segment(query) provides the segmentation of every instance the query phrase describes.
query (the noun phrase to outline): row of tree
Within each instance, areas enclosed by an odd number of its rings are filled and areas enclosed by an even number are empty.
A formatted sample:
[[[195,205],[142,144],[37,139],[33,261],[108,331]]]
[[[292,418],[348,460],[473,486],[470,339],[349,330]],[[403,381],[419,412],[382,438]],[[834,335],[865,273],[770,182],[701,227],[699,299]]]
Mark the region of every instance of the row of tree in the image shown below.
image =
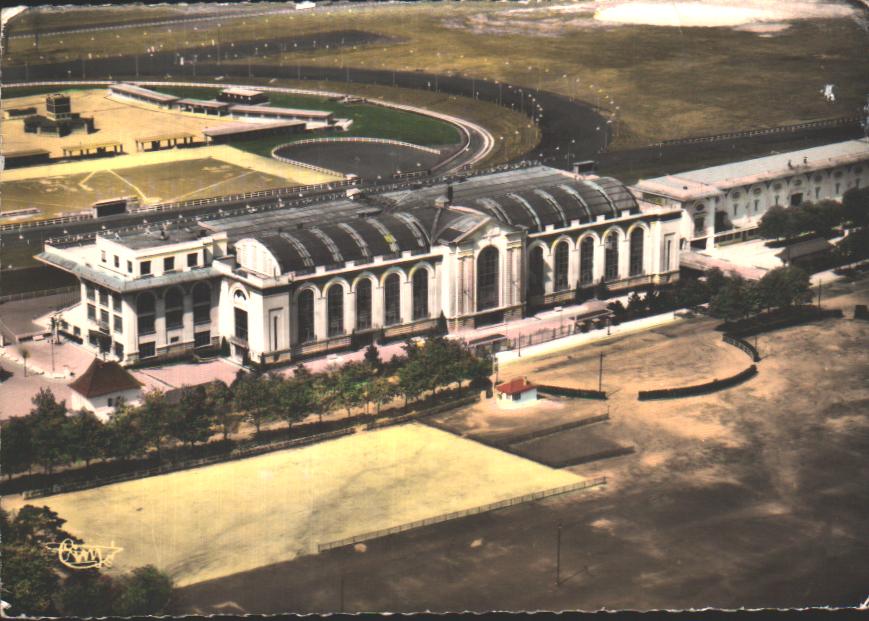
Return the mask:
[[[792,239],[810,233],[819,236],[828,236],[834,228],[846,223],[855,228],[865,227],[869,221],[869,188],[852,188],[843,194],[841,203],[831,200],[823,200],[816,203],[807,202],[797,206],[786,207],[782,206],[773,206],[764,214],[759,224],[758,234],[767,239]]]
[[[799,267],[789,266],[774,269],[768,272],[758,281],[748,281],[739,276],[727,277],[717,285],[710,302],[710,311],[714,316],[730,321],[747,318],[764,311],[787,308],[810,301],[813,297],[809,275]]]
[[[88,468],[93,460],[127,460],[153,452],[159,460],[162,451],[171,444],[194,446],[219,433],[226,442],[243,421],[252,424],[258,434],[265,423],[285,422],[289,428],[313,415],[323,417],[333,411],[380,414],[381,406],[400,396],[406,405],[426,393],[435,394],[439,388],[454,385],[460,388],[466,382],[484,383],[491,371],[491,360],[473,355],[463,343],[435,336],[420,343],[406,342],[403,355],[395,356],[387,363],[382,362],[376,346],[369,346],[362,360],[314,374],[300,364],[289,377],[278,373],[241,373],[230,386],[220,382],[184,388],[173,399],[158,390],[145,393],[140,404],[134,407],[120,402],[106,424],[86,409],[69,415],[64,402],[58,402],[50,389],[41,389],[33,399],[33,407],[29,416],[10,418],[2,427],[3,442],[0,446],[0,467],[8,477],[39,465],[49,475],[58,467],[81,462]]]
[[[58,555],[48,546],[69,539],[77,543],[83,542],[62,528],[65,521],[47,507],[25,505],[12,516],[0,508],[0,531],[2,535],[2,567],[0,573],[2,584],[2,598],[10,607],[4,610],[4,616],[62,616],[69,617],[134,616],[160,614],[164,612],[170,600],[173,584],[169,576],[150,565],[141,567],[117,578],[101,573],[99,569],[70,569],[59,562]]]

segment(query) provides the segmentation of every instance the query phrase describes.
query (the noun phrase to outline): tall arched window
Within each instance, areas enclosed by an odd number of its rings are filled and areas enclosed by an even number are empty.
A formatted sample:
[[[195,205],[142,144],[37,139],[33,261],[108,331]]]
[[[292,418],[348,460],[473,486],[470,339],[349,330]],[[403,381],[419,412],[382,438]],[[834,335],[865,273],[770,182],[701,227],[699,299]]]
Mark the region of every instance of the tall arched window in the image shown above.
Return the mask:
[[[543,295],[545,291],[545,270],[544,251],[541,246],[536,246],[530,251],[529,262],[529,294],[535,296]]]
[[[590,236],[584,238],[580,245],[580,284],[591,284],[593,281],[594,259],[594,239]]]
[[[477,259],[477,310],[481,311],[489,308],[493,308],[499,306],[499,271],[498,267],[499,255],[498,249],[490,245],[480,253]]]
[[[166,329],[179,329],[183,327],[183,293],[179,288],[173,287],[166,292],[165,299],[165,307]]]
[[[314,293],[311,289],[306,289],[299,294],[296,305],[298,333],[298,342],[303,343],[316,340],[314,317]]]
[[[235,337],[246,342],[248,338],[248,322],[247,301],[246,295],[240,290],[236,290],[233,296],[234,310]]]
[[[356,330],[365,330],[370,328],[372,324],[372,286],[370,278],[363,278],[358,282],[356,290]]]
[[[619,242],[617,233],[613,231],[606,236],[604,245],[605,255],[605,281],[617,280],[619,277],[619,269],[618,265],[619,259],[619,255],[618,246]]]
[[[569,266],[569,244],[565,241],[557,243],[554,255],[554,291],[563,291],[569,288],[568,274]]]
[[[153,334],[155,329],[156,300],[153,294],[149,293],[142,293],[137,298],[137,315],[138,331],[139,335]]]
[[[206,283],[201,282],[196,284],[193,289],[192,295],[193,299],[193,306],[194,324],[199,324],[210,323],[211,305],[211,299],[212,291],[210,286]]]
[[[705,216],[699,215],[694,217],[694,233],[695,237],[703,236],[705,232]],[[776,205],[778,201],[778,196],[776,196]]]
[[[399,274],[393,273],[386,278],[384,285],[384,325],[388,326],[396,324],[401,322],[401,280]]]
[[[343,286],[337,284],[330,287],[327,293],[327,310],[328,332],[328,337],[341,336],[344,332],[344,323],[343,319],[344,307],[344,291]]]
[[[429,284],[429,275],[428,270],[424,268],[420,268],[415,271],[412,279],[413,301],[413,320],[429,318],[428,290]]]
[[[637,227],[632,232],[630,238],[630,276],[640,275],[644,273],[643,265],[644,245],[644,231],[641,227]]]

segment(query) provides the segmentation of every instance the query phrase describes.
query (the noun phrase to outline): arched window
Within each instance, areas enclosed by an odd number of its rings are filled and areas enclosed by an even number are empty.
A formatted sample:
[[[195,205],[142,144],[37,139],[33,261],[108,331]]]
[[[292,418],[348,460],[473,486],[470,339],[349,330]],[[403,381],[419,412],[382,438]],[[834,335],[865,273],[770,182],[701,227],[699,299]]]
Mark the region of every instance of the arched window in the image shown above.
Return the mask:
[[[429,316],[428,294],[429,278],[428,269],[420,268],[415,271],[412,279],[413,301],[413,320],[428,318]]]
[[[303,343],[316,340],[314,318],[314,294],[312,290],[306,289],[300,293],[297,299],[297,313],[298,339],[300,343]]]
[[[594,239],[590,236],[584,238],[580,245],[580,284],[591,284],[593,281],[594,257]]]
[[[401,322],[401,280],[399,274],[393,273],[386,277],[384,285],[384,325],[388,326],[396,324]]]
[[[477,310],[481,311],[489,308],[493,308],[499,306],[499,271],[498,267],[499,255],[498,249],[490,245],[480,253],[477,259]]]
[[[619,255],[618,246],[619,242],[617,233],[613,231],[606,236],[604,245],[605,255],[605,281],[617,280],[619,277],[619,266],[618,268]]]
[[[696,216],[694,219],[694,236],[702,236],[705,232],[705,216]],[[776,201],[778,198],[776,196]]]
[[[569,262],[569,244],[565,241],[557,243],[554,255],[554,291],[563,291],[569,288],[568,276]]]
[[[632,232],[630,238],[630,265],[629,272],[631,276],[640,275],[644,273],[643,265],[644,245],[644,231],[641,227],[637,227]]]
[[[327,305],[328,337],[341,336],[344,332],[344,323],[343,319],[344,307],[344,291],[343,286],[337,284],[330,287],[327,293]]]
[[[156,299],[152,293],[142,293],[137,298],[137,311],[138,331],[139,335],[153,334],[155,330]]]
[[[183,293],[179,288],[173,287],[166,292],[165,299],[165,307],[166,329],[179,329],[183,327]]]
[[[356,330],[365,330],[370,328],[372,324],[372,286],[370,278],[363,278],[358,282],[356,290]]]
[[[536,246],[530,251],[529,262],[529,294],[536,296],[543,295],[545,291],[545,270],[544,251],[541,246]]]
[[[197,283],[194,287],[192,292],[193,302],[193,308],[194,324],[210,323],[211,305],[211,299],[212,291],[210,286],[206,283]]]

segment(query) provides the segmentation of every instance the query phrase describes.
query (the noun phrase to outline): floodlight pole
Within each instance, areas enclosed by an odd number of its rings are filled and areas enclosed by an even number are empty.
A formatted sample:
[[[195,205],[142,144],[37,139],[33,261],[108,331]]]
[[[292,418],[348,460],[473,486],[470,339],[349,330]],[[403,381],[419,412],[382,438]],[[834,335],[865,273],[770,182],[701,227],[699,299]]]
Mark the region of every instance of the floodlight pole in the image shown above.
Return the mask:
[[[599,387],[598,392],[602,392],[602,383],[603,365],[604,353],[602,352],[600,353],[599,362]]]
[[[557,538],[556,561],[556,586],[560,588],[560,577],[561,555],[562,524],[559,521],[557,528]]]
[[[339,585],[340,599],[340,612],[343,613],[345,612],[344,593],[344,576],[343,573],[340,577]]]

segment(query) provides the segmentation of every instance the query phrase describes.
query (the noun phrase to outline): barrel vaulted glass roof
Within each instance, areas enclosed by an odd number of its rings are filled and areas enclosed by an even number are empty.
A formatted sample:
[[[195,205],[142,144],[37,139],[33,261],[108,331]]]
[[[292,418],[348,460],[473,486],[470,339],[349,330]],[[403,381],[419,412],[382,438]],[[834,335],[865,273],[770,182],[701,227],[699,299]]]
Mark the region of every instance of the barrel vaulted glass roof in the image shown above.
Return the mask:
[[[391,256],[405,251],[426,252],[432,245],[454,243],[490,218],[534,232],[542,231],[551,225],[557,228],[594,221],[601,215],[607,218],[618,217],[626,210],[637,214],[640,208],[631,193],[617,180],[610,178],[582,179],[555,169],[540,166],[471,177],[453,184],[452,208],[435,208],[435,202],[446,194],[446,185],[389,193],[373,197],[367,202],[342,200],[202,222],[202,226],[213,231],[225,231],[232,242],[250,238],[260,241],[273,255],[284,273],[340,264],[347,261],[366,262],[378,256]]]

